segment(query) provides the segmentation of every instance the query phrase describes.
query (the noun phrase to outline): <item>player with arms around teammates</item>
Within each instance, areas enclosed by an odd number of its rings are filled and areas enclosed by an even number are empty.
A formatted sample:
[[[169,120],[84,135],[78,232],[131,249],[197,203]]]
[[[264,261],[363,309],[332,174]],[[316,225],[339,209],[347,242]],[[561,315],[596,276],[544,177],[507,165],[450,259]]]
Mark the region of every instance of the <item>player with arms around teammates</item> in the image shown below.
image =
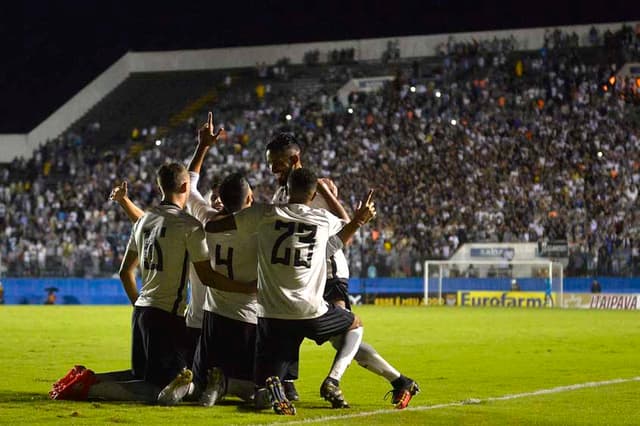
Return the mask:
[[[257,316],[257,295],[222,292],[207,287],[204,303],[203,330],[194,361],[194,381],[197,388],[204,389],[200,398],[201,403],[206,406],[213,406],[226,394],[232,394],[250,402],[254,395],[254,365]],[[199,130],[197,146],[189,166],[190,176],[194,182],[187,205],[194,216],[204,224],[218,215],[235,213],[249,207],[253,202],[253,193],[246,179],[239,173],[231,174],[224,179],[218,190],[223,209],[215,209],[201,196],[196,184],[199,179],[201,168],[209,148],[217,141],[220,131],[214,133],[213,115],[209,113],[207,123]],[[257,280],[257,243],[255,234],[240,235],[235,231],[215,234],[207,233],[206,238],[215,270],[234,280],[248,282]]]
[[[360,319],[349,311],[329,304],[322,299],[326,277],[326,254],[330,236],[337,235],[343,241],[350,239],[358,228],[372,219],[376,215],[370,192],[365,204],[358,209],[353,220],[347,224],[325,210],[309,207],[316,194],[317,176],[308,169],[297,169],[289,175],[290,200],[288,204],[278,205],[264,205],[256,204],[233,215],[219,216],[205,225],[207,232],[224,232],[236,228],[239,234],[257,234],[258,246],[258,325],[256,345],[256,386],[267,388],[275,413],[291,415],[295,413],[295,407],[286,397],[280,381],[288,371],[289,363],[297,361],[300,345],[305,336],[321,344],[337,335],[353,344],[343,346],[336,356],[336,362],[342,370],[346,370],[356,351],[362,338],[362,324]]]
[[[277,178],[279,186],[274,195],[273,203],[286,203],[290,195],[290,190],[287,184],[288,177],[292,171],[302,167],[301,150],[299,144],[292,133],[278,133],[267,146],[266,154],[267,162],[271,171]],[[396,408],[401,409],[407,407],[413,396],[419,392],[418,384],[413,380],[403,375],[390,364],[369,344],[362,342],[354,358],[360,365],[370,371],[387,379],[392,386],[392,402]],[[349,269],[346,258],[342,250],[337,250],[333,256],[328,256],[327,277],[324,298],[330,303],[345,309],[350,309],[348,290]],[[346,212],[337,199],[337,186],[329,179],[323,178],[318,180],[318,195],[313,200],[310,206],[327,210],[344,220],[349,220]],[[321,387],[320,392],[322,397],[331,402],[335,408],[347,406],[339,386],[340,375],[336,372],[333,367]],[[332,345],[337,348],[344,344],[341,339],[337,338],[331,341]]]

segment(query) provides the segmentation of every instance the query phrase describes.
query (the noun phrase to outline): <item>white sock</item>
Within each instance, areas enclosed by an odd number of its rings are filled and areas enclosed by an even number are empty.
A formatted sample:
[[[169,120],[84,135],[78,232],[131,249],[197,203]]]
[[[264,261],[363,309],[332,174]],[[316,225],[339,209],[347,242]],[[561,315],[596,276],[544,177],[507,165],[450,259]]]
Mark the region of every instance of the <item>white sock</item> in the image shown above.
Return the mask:
[[[382,357],[381,357],[373,347],[366,343],[362,342],[354,358],[358,363],[360,365],[370,371],[385,378],[390,382],[400,377],[402,375]]]
[[[255,383],[252,381],[230,378],[229,377],[227,381],[226,392],[227,394],[236,396],[246,401],[252,400],[254,396],[255,388]]]
[[[342,344],[335,357],[332,367],[328,376],[339,382],[357,352],[362,341],[363,333],[363,327],[359,327],[345,333],[342,339]],[[335,344],[333,340],[331,344]]]

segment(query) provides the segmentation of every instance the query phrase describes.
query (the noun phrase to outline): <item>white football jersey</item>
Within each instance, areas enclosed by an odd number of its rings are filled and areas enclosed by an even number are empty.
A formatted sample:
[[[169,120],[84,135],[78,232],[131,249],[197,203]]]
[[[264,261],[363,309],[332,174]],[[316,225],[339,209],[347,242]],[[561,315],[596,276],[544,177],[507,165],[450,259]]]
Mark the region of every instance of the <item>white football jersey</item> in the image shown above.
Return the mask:
[[[289,196],[287,186],[279,186],[275,192],[272,198],[272,203],[275,204],[287,204],[288,202]]]
[[[257,280],[257,244],[256,235],[239,235],[236,230],[223,233],[211,233],[205,232],[213,269],[233,280],[241,282],[248,282]],[[193,299],[194,318],[198,307],[201,313],[203,309],[228,318],[253,324],[257,324],[257,302],[256,295],[236,293],[221,291],[202,286],[198,280],[192,283],[193,288],[197,288],[198,283],[203,289],[203,296],[199,306],[196,306],[197,299]],[[218,214],[203,197],[197,189],[197,182],[200,176],[190,171],[191,181],[191,192],[188,202],[188,206],[194,216],[204,225]],[[202,316],[200,312],[200,325],[202,322]]]
[[[347,259],[342,249],[337,250],[333,249],[330,256],[327,256],[327,280],[335,278],[340,278],[348,280],[350,275]],[[280,186],[273,195],[272,202],[279,204],[284,204],[288,203],[288,191],[286,186]],[[329,211],[329,207],[323,196],[318,192],[312,201],[311,206],[315,208],[321,208]],[[336,246],[338,242],[335,243],[334,246]]]
[[[189,263],[207,260],[209,255],[202,226],[197,220],[175,205],[165,203],[149,210],[134,224],[126,251],[132,251],[138,254],[142,287],[135,305],[143,307],[149,306],[158,308],[184,317],[186,302],[186,290]]]
[[[327,305],[323,298],[327,267],[325,258],[329,237],[338,233],[345,223],[324,209],[315,209],[302,204],[272,205],[253,204],[253,206],[234,215],[239,235],[250,235],[257,232],[258,250],[258,316],[269,318],[290,319],[307,319],[319,317],[327,311]]]
[[[193,328],[202,328],[203,313],[207,290],[211,288],[203,285],[193,266],[189,266],[189,280],[191,291],[191,297],[186,309],[185,320],[187,326]],[[199,179],[199,174],[189,171],[191,192],[187,204],[187,211],[204,225],[208,219],[218,213],[217,210],[213,209],[202,197],[198,191],[197,186]]]

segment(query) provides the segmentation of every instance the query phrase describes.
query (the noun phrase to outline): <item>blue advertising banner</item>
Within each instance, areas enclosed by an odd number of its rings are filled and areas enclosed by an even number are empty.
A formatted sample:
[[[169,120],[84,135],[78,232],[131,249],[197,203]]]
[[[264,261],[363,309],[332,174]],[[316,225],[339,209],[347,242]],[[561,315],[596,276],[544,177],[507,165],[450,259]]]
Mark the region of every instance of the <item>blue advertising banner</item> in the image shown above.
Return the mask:
[[[118,278],[85,279],[81,278],[6,278],[2,280],[4,292],[4,304],[45,304],[50,288],[55,288],[55,304],[128,304],[129,301]],[[349,282],[349,292],[355,296],[360,295],[364,300],[370,295],[383,295],[387,297],[400,296],[406,298],[419,298],[423,296],[424,283],[422,277],[404,278],[352,278]],[[458,291],[510,291],[510,278],[443,278],[443,293],[454,293]],[[640,293],[640,278],[625,278],[595,277],[601,283],[602,293]],[[564,293],[589,293],[592,280],[593,278],[564,278]],[[519,278],[518,282],[522,291],[539,291],[544,288],[544,278]],[[431,278],[429,283],[430,293],[437,291],[439,279]]]

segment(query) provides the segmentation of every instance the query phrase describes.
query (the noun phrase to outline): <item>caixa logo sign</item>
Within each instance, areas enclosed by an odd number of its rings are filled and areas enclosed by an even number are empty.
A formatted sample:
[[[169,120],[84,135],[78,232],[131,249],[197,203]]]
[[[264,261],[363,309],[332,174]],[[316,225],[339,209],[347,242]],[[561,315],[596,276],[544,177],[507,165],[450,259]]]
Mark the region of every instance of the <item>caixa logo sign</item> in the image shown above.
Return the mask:
[[[470,248],[470,256],[473,257],[501,258],[508,260],[512,260],[515,255],[515,249],[510,247],[503,248],[493,247],[489,247],[485,248]]]

